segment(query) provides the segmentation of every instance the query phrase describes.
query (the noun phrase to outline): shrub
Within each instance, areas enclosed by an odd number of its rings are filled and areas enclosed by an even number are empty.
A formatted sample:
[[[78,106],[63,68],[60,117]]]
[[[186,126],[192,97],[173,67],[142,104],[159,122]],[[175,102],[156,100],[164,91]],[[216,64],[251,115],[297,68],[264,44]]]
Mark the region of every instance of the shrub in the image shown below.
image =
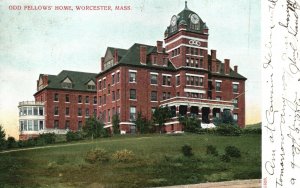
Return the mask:
[[[217,151],[215,146],[211,145],[207,145],[209,146],[206,146],[206,153],[210,155],[218,156],[218,151]]]
[[[134,160],[134,156],[135,157],[133,152],[129,150],[125,149],[124,150],[120,150],[115,152],[112,156],[113,160],[117,161],[118,162],[129,162]]]
[[[94,164],[92,163],[101,162],[105,162],[109,161],[109,156],[107,151],[101,148],[97,148],[99,149],[94,149],[87,152],[85,159],[88,162]]]
[[[13,148],[17,147],[17,145],[16,141],[14,137],[8,137],[7,140],[7,148],[10,149],[8,148]]]
[[[245,134],[261,134],[262,132],[261,128],[246,128],[242,130],[242,133]]]
[[[224,154],[220,156],[220,160],[227,163],[231,161],[231,159],[229,155],[225,154]]]
[[[186,144],[184,145],[183,145],[181,149],[184,156],[188,157],[193,156],[192,149],[192,147],[190,145]]]
[[[237,158],[241,157],[241,155],[240,151],[237,147],[233,146],[227,146],[225,149],[226,156],[227,154],[228,156]]]
[[[74,141],[82,140],[83,138],[82,134],[80,133],[82,132],[77,131],[79,132],[76,132],[68,131],[66,135],[66,138],[67,142]]]
[[[54,144],[55,142],[55,133],[43,133],[45,134],[40,134],[39,138],[37,139],[43,139],[46,145],[47,144]]]
[[[222,136],[237,136],[241,135],[241,129],[239,127],[232,125],[220,125],[222,126],[218,126],[216,129],[216,133]]]

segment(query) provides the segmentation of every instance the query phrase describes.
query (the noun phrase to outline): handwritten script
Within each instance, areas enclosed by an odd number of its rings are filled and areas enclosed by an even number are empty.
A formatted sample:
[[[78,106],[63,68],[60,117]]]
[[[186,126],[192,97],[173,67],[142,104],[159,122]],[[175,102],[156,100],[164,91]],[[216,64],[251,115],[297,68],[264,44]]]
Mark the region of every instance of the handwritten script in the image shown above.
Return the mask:
[[[263,156],[262,165],[263,187],[277,188],[278,187],[300,187],[300,53],[299,28],[300,0],[265,0],[263,3],[263,29],[262,70],[263,76],[262,82],[263,92],[263,118],[262,122],[263,136],[263,147],[262,152]]]

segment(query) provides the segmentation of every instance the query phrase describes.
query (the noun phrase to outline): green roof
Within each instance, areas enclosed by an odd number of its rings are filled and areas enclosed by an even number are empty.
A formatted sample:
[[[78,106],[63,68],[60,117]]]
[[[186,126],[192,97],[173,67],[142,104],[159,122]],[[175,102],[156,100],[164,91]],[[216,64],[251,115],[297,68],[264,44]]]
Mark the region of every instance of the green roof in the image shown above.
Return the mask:
[[[118,54],[118,60],[119,62],[121,58],[126,54],[128,50],[119,48],[112,47],[108,47],[107,50],[109,50],[113,55],[114,53],[114,51],[117,50]]]
[[[88,90],[87,85],[89,81],[93,80],[96,85],[96,75],[98,74],[93,73],[81,72],[75,71],[63,70],[57,75],[48,75],[48,86],[41,90],[48,89],[58,89],[83,91],[87,91],[91,92],[91,90]],[[72,88],[66,88],[62,87],[62,82],[67,78],[68,78],[71,80],[72,84]],[[44,75],[45,74],[40,74],[40,77]],[[93,91],[96,92],[96,90]]]

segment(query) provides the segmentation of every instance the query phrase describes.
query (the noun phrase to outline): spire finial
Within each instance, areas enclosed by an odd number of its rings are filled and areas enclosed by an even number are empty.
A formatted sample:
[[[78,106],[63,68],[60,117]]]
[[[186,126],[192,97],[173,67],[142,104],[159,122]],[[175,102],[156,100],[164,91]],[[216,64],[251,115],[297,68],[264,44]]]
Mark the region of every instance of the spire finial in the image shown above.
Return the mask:
[[[187,1],[185,1],[185,8],[187,9],[188,8],[187,5]]]

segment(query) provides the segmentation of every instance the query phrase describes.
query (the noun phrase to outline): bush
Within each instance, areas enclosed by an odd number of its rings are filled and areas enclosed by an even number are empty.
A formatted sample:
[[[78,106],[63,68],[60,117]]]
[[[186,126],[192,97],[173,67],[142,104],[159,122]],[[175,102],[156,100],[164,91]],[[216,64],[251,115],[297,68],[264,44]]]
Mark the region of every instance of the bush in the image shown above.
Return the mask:
[[[236,147],[234,146],[227,146],[225,149],[226,156],[227,155],[231,157],[240,158],[241,156],[240,150]]]
[[[113,160],[117,161],[118,162],[129,162],[134,160],[134,156],[135,157],[133,152],[129,150],[125,149],[124,150],[120,150],[115,152],[112,156]]]
[[[66,135],[66,138],[67,142],[74,141],[82,140],[83,138],[82,134],[80,133],[82,132],[77,131],[79,132],[76,132],[68,131]]]
[[[216,129],[216,133],[219,135],[224,136],[240,136],[241,134],[241,129],[239,127],[232,125],[220,125],[222,126],[218,126]]]
[[[183,145],[181,149],[184,156],[188,157],[193,156],[192,149],[193,148],[189,145],[185,144],[186,145]]]
[[[220,156],[220,160],[227,163],[231,161],[230,155],[229,157],[227,154],[224,154]]]
[[[55,133],[43,133],[45,134],[40,134],[39,138],[37,139],[43,139],[46,145],[47,144],[54,144],[55,142]]]
[[[97,148],[99,149],[94,149],[87,152],[85,159],[88,162],[93,164],[97,162],[101,162],[101,163],[109,161],[109,156],[107,151],[101,148]]]
[[[245,134],[261,134],[262,132],[261,128],[246,128],[242,130],[242,133]]]
[[[218,156],[218,151],[217,151],[215,146],[211,145],[207,145],[209,146],[206,146],[206,153],[210,155]]]

